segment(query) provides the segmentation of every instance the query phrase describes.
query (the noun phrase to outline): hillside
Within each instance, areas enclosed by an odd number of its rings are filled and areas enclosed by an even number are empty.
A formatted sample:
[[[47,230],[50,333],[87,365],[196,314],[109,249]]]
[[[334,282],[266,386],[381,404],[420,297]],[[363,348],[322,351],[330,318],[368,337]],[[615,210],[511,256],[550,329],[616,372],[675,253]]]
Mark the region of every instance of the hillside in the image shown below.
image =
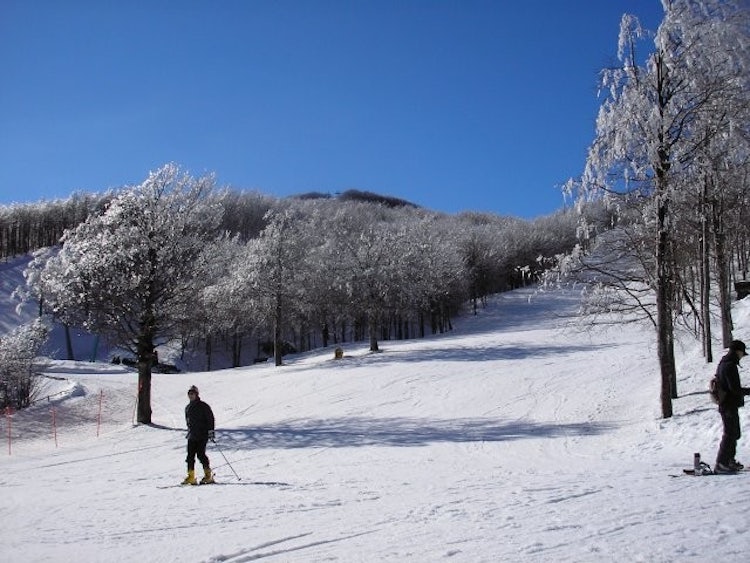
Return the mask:
[[[478,316],[461,319],[450,334],[419,340],[383,343],[383,352],[371,355],[364,346],[349,346],[338,362],[330,349],[291,358],[282,368],[265,365],[206,373],[154,375],[154,427],[132,426],[136,374],[108,364],[54,362],[48,390],[60,395],[12,418],[12,453],[2,452],[3,559],[9,561],[295,561],[570,561],[683,561],[745,557],[750,476],[676,477],[698,451],[713,465],[721,423],[704,390],[714,366],[703,365],[696,343],[686,340],[678,350],[680,394],[672,420],[659,420],[658,377],[651,326],[624,325],[610,330],[583,331],[575,320],[576,292],[520,290],[496,296]],[[176,488],[184,473],[184,408],[189,385],[197,385],[217,416],[217,445],[208,449],[220,485]],[[750,303],[736,303],[736,336],[750,337]],[[749,462],[746,437],[739,444],[739,459]],[[0,427],[1,436],[8,437],[7,418]],[[56,446],[51,408],[55,407]]]
[[[32,258],[28,255],[23,255],[0,263],[0,337],[20,325],[37,317],[38,313],[38,306],[37,302],[29,303],[24,303],[14,294],[17,288],[26,284],[22,273]],[[92,356],[101,361],[109,361],[109,348],[105,345],[95,346],[95,339],[89,334],[80,330],[71,330],[71,335],[75,357],[79,359],[91,360]],[[66,358],[66,352],[64,331],[61,325],[55,323],[49,340],[42,352],[46,356],[54,358]]]

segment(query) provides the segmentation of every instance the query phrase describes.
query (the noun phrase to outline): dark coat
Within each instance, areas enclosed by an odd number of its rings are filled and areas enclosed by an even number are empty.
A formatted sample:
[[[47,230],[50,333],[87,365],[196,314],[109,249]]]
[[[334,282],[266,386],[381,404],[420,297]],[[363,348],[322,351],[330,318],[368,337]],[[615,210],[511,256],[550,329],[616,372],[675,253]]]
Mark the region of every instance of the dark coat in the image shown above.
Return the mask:
[[[210,406],[199,398],[197,398],[185,407],[185,415],[188,431],[187,440],[208,440],[208,434],[210,430],[214,430],[214,416]]]
[[[726,397],[719,408],[728,408],[735,409],[744,406],[744,396],[750,394],[750,388],[746,388],[741,386],[738,368],[739,363],[739,359],[734,351],[729,351],[721,360],[717,369],[717,375],[719,383],[726,392]]]

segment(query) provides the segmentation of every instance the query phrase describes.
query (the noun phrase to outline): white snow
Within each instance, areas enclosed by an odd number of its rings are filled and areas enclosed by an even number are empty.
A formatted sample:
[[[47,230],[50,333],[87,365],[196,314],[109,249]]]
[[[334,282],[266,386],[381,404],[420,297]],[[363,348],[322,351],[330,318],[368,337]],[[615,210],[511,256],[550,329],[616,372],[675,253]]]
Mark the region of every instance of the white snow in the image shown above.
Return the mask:
[[[54,397],[12,417],[10,455],[7,450],[8,420],[0,422],[0,546],[0,559],[9,562],[77,561],[220,562],[276,561],[553,562],[745,560],[750,542],[750,475],[695,477],[681,475],[697,451],[712,466],[722,426],[706,392],[706,384],[716,366],[703,363],[698,342],[686,338],[678,348],[679,394],[672,419],[661,420],[653,327],[633,324],[585,332],[575,328],[576,291],[539,292],[529,289],[497,295],[478,316],[462,318],[451,333],[418,340],[381,343],[383,352],[371,355],[364,345],[343,344],[345,358],[334,361],[332,348],[290,358],[282,368],[266,365],[204,373],[153,376],[154,427],[133,425],[137,375],[123,367],[97,363],[54,362],[47,392]],[[175,487],[184,476],[186,389],[195,383],[217,417],[217,444],[208,451],[220,485]],[[735,337],[750,337],[750,302],[735,303]],[[738,458],[750,463],[746,438],[740,439]],[[750,429],[747,409],[742,414],[743,428]],[[717,342],[714,351],[717,362],[723,352]]]

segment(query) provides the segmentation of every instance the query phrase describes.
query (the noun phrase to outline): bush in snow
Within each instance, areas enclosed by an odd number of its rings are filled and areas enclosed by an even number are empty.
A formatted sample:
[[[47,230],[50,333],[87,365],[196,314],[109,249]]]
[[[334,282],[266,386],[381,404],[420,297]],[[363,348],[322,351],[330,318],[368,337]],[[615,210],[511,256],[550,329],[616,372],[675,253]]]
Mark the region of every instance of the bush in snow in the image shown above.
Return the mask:
[[[38,388],[37,382],[39,375],[38,353],[48,338],[48,327],[40,320],[36,320],[21,326],[0,339],[0,407],[4,408],[9,406],[18,409],[27,407],[32,403]]]

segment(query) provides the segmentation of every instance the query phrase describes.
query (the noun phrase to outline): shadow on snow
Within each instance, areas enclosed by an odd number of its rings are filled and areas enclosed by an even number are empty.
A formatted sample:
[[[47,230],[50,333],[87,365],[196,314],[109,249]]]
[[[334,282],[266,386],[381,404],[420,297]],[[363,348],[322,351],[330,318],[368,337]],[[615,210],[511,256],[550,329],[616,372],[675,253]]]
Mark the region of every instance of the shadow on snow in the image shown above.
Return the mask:
[[[243,429],[223,429],[217,432],[217,438],[221,446],[239,449],[275,449],[378,446],[415,447],[438,443],[496,442],[522,439],[598,435],[611,429],[612,425],[592,422],[578,423],[547,423],[516,421],[504,422],[489,418],[444,419],[394,418],[353,418],[287,420],[273,425],[256,426]]]
[[[445,348],[432,347],[416,348],[401,350],[389,347],[390,341],[382,342],[380,352],[367,352],[362,355],[346,355],[340,360],[330,360],[325,368],[331,370],[339,370],[364,365],[380,364],[385,365],[396,363],[403,364],[429,362],[481,362],[503,360],[518,360],[563,357],[567,355],[579,353],[602,352],[615,346],[610,344],[558,345],[551,344],[531,345],[499,345],[451,347],[448,341],[444,339]],[[285,366],[293,367],[301,371],[320,369],[320,364],[305,365],[292,360],[286,362]]]

